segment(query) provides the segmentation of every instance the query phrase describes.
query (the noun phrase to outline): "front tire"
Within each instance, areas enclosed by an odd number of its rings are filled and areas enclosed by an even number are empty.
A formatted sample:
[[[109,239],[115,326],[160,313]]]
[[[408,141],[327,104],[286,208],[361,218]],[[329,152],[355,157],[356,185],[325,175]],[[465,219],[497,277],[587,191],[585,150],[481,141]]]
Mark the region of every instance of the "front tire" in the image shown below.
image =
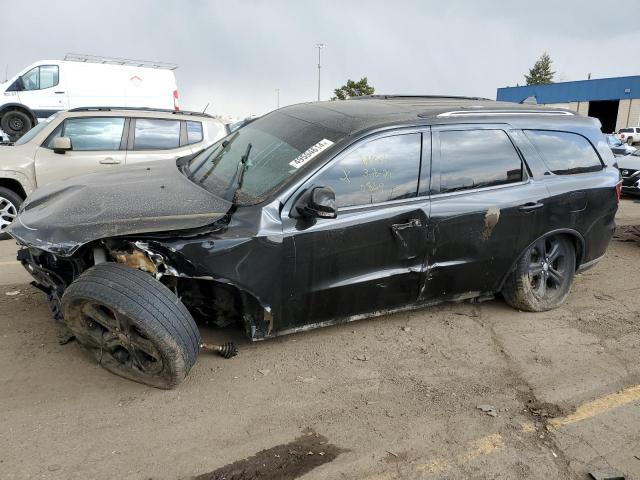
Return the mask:
[[[62,309],[65,322],[78,341],[94,355],[100,365],[115,374],[131,380],[158,388],[169,389],[176,387],[186,376],[197,358],[201,341],[198,329],[192,317],[182,302],[167,288],[147,273],[115,263],[103,263],[88,269],[67,288],[62,298]]]
[[[529,248],[518,261],[514,270],[507,279],[502,291],[503,296],[508,304],[517,309],[526,311],[537,312],[550,310],[558,307],[565,301],[569,294],[575,273],[576,258],[574,245],[566,235],[547,237],[539,240]]]
[[[17,215],[17,213],[23,201],[21,197],[13,191],[4,187],[0,187],[0,240],[9,238],[8,234],[5,231],[9,225],[13,222]]]
[[[26,113],[20,110],[10,110],[3,115],[0,121],[0,126],[4,132],[8,135],[10,139],[15,140],[19,138],[32,128],[34,123],[31,117]]]

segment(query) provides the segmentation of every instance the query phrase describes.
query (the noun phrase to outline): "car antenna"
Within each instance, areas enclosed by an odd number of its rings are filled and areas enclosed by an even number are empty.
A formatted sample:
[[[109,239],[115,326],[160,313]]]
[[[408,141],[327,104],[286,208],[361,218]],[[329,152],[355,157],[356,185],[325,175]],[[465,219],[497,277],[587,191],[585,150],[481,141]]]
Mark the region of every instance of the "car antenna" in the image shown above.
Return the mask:
[[[208,102],[204,108],[202,112],[204,114],[210,103]]]

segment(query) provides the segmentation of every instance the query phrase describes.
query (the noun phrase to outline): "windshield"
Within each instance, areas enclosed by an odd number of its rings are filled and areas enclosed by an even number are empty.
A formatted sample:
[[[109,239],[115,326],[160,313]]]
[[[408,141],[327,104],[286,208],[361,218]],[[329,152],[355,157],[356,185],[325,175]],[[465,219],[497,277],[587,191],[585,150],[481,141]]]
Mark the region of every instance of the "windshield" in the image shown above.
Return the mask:
[[[259,203],[298,172],[303,171],[307,161],[300,162],[297,157],[325,139],[330,141],[322,144],[329,146],[340,139],[341,134],[279,112],[274,112],[245,126],[210,147],[194,158],[185,166],[184,171],[188,178],[216,195],[239,204],[252,204]],[[290,164],[294,159],[298,163],[297,168]],[[312,159],[314,155],[305,158]]]
[[[619,146],[623,145],[623,142],[616,138],[617,137],[610,136],[608,136],[606,137],[609,144],[609,145],[614,146]]]
[[[17,145],[21,145],[29,142],[42,130],[56,117],[57,113],[52,115],[45,120],[39,123],[34,127],[17,140],[14,144]]]

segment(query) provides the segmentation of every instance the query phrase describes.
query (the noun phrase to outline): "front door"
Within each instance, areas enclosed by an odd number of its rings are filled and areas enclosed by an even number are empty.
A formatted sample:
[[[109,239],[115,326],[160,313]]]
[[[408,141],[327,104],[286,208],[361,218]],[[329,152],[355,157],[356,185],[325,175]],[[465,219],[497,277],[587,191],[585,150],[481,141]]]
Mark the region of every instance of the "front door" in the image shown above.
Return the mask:
[[[64,120],[37,151],[35,160],[36,182],[39,187],[54,182],[73,176],[102,171],[126,164],[126,149],[123,141],[126,119],[122,117],[77,117]],[[71,139],[72,149],[63,154],[53,152],[53,140],[57,137],[67,137]]]
[[[68,109],[68,95],[61,79],[58,65],[41,65],[33,68],[21,76],[22,88],[18,93],[19,101],[30,108],[35,114],[37,118],[46,118],[58,111]]]
[[[309,180],[303,189],[319,186],[329,186],[335,191],[339,215],[334,219],[293,219],[284,213],[283,224],[285,236],[290,236],[294,259],[293,271],[286,274],[283,316],[284,329],[362,314],[368,314],[405,305],[417,301],[426,250],[426,235],[429,218],[429,196],[417,197],[421,157],[422,136],[429,136],[428,132],[413,131],[378,136],[361,142],[334,159]],[[428,168],[429,156],[425,151],[424,168]]]

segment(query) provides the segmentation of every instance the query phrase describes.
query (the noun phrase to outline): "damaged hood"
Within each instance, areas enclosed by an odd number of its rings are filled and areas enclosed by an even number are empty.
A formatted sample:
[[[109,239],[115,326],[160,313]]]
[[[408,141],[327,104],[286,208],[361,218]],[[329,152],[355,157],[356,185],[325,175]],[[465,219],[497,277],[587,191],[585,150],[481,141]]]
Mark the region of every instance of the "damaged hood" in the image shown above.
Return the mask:
[[[119,168],[112,171],[74,177],[36,190],[24,203],[17,218],[7,231],[20,243],[63,255],[70,255],[83,244],[102,238],[125,235],[202,227],[222,218],[231,207],[231,203],[209,192],[193,183],[181,173],[174,162],[164,160]]]

